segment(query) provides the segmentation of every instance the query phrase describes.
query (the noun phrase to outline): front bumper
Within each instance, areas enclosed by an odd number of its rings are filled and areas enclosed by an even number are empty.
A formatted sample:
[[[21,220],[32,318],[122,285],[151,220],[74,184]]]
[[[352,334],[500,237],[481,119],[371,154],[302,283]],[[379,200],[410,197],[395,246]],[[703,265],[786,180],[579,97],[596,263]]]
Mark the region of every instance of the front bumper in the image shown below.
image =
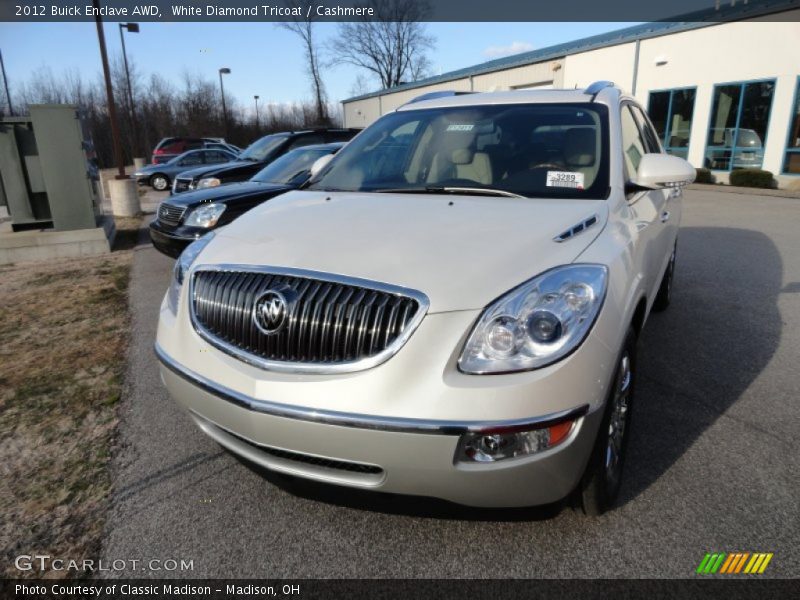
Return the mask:
[[[170,257],[177,258],[189,244],[193,242],[196,238],[182,235],[174,231],[170,232],[161,228],[157,220],[155,220],[149,224],[149,232],[151,241],[156,249]]]
[[[269,469],[324,482],[384,492],[435,497],[466,505],[489,507],[530,506],[558,501],[570,493],[579,482],[596,439],[617,352],[595,330],[577,351],[557,364],[531,372],[507,375],[475,376],[457,372],[458,351],[480,310],[427,315],[405,346],[385,364],[364,371],[335,375],[303,375],[268,372],[228,356],[207,343],[192,328],[182,303],[177,318],[164,304],[162,308],[157,346],[162,378],[172,397],[185,407],[202,430],[226,448]],[[525,423],[541,426],[541,420],[563,419],[566,414],[578,418],[568,438],[557,446],[536,454],[490,463],[455,462],[457,446],[462,432],[507,425],[522,430]],[[605,329],[601,318],[594,329]]]
[[[201,375],[185,371],[158,348],[157,353],[162,363],[161,376],[171,395],[186,408],[200,429],[227,449],[268,469],[323,482],[384,492],[435,497],[470,506],[530,506],[550,503],[565,498],[576,485],[591,451],[602,411],[587,412],[587,404],[563,413],[529,419],[530,428],[569,417],[577,418],[575,426],[567,439],[555,447],[534,455],[487,464],[453,462],[461,432],[497,427],[501,422],[459,422],[372,418],[368,416],[305,410],[302,417],[279,416],[285,408],[287,416],[298,409],[272,403],[272,412],[261,412],[259,405],[212,383]],[[525,429],[524,420],[508,421],[509,426]]]
[[[149,226],[149,232],[151,240],[155,248],[161,252],[173,258],[177,258],[187,246],[209,232],[217,227],[206,229],[181,225],[174,229],[167,229],[162,226],[158,219],[154,219]],[[221,222],[218,227],[222,226]]]

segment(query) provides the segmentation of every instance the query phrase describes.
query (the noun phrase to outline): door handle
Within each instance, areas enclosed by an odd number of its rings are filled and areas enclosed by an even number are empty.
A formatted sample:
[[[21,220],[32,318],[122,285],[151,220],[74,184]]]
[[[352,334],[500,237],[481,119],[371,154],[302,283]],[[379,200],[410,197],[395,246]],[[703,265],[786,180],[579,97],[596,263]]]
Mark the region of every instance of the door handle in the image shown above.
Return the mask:
[[[669,221],[670,217],[671,216],[669,211],[664,211],[661,215],[660,219],[662,223]]]

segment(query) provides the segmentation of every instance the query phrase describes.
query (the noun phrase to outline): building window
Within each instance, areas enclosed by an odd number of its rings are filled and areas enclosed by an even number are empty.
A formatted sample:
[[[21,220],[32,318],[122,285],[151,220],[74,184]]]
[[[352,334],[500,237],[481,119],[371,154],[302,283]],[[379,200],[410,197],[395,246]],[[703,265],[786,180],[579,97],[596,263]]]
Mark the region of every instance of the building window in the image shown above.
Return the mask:
[[[790,117],[790,122],[789,135],[783,169],[784,173],[800,175],[800,77],[798,81],[795,91],[793,110]]]
[[[685,159],[688,157],[688,150],[695,98],[695,89],[689,88],[653,92],[649,94],[648,114],[653,124],[665,150],[669,153]]]
[[[742,168],[760,168],[762,165],[768,125],[775,85],[774,81],[727,84],[715,86],[705,159],[705,166],[717,170],[728,170]]]

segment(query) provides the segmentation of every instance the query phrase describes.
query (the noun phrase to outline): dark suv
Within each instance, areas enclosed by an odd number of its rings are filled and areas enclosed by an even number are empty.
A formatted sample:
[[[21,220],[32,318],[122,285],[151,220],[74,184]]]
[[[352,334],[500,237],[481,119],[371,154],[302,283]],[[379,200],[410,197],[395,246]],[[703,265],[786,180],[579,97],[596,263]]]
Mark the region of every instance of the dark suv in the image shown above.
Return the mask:
[[[187,151],[217,145],[226,144],[222,138],[217,138],[203,137],[199,138],[191,137],[167,137],[158,142],[152,154],[151,161],[152,164],[162,164]]]
[[[173,180],[172,194],[184,192],[189,190],[213,187],[233,182],[246,181],[272,161],[290,151],[304,146],[337,142],[347,142],[358,133],[360,129],[327,129],[321,129],[285,132],[268,135],[251,144],[238,156],[237,160],[220,165],[203,167],[182,172]]]

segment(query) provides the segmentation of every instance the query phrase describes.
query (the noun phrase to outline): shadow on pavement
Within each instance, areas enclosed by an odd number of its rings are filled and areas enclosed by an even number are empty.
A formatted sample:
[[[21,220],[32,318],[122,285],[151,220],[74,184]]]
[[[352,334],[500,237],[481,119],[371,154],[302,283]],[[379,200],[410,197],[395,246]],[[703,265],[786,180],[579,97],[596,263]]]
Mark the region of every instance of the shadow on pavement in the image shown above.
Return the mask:
[[[782,284],[783,267],[779,251],[767,236],[757,231],[730,228],[694,227],[681,229],[672,304],[665,313],[652,313],[645,327],[639,357],[639,376],[636,392],[636,407],[620,505],[628,502],[643,492],[674,464],[717,419],[739,399],[770,361],[780,342],[782,322],[777,303]]]

